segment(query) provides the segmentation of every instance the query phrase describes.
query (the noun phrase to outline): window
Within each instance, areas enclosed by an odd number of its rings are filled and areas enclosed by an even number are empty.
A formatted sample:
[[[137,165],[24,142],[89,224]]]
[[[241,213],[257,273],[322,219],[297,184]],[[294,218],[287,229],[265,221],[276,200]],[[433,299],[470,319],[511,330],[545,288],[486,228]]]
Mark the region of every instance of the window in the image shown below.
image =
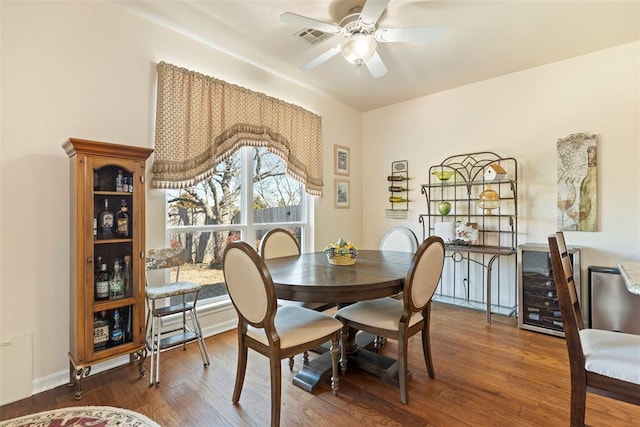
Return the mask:
[[[167,190],[167,232],[171,247],[183,247],[186,264],[180,268],[180,279],[200,283],[203,287],[199,299],[199,304],[217,298],[228,298],[222,272],[222,257],[227,243],[237,240],[247,241],[257,248],[263,235],[271,228],[282,227],[291,230],[304,248],[305,230],[308,226],[307,197],[303,185],[286,174],[286,165],[279,157],[264,148],[244,147],[218,166],[210,177],[188,189],[176,190]]]

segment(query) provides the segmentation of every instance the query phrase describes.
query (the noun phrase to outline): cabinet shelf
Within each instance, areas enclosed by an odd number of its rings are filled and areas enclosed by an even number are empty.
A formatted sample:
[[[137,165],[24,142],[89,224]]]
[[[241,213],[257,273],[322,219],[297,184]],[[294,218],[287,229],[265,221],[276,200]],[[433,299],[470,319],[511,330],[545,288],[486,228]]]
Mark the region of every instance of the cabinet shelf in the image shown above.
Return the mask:
[[[448,251],[454,251],[472,253],[486,254],[497,255],[512,255],[516,253],[516,249],[510,247],[502,246],[504,247],[496,246],[486,246],[464,245],[445,244],[445,249]]]
[[[490,215],[480,214],[460,213],[462,214],[451,213],[444,215],[440,213],[429,213],[427,214],[420,214],[419,216],[425,217],[430,217],[434,216],[437,217],[456,218],[454,217],[467,218],[477,217],[484,218],[517,218],[517,215],[507,214],[494,214]]]
[[[125,307],[133,305],[138,301],[133,297],[124,297],[126,298],[103,300],[98,300],[94,302],[93,307],[94,312],[106,311],[111,310],[117,308]]]
[[[515,184],[516,181],[509,179],[482,180],[476,181],[466,181],[462,179],[455,179],[451,180],[425,183],[421,185],[422,187],[433,188],[443,187],[478,186],[485,186],[488,184],[492,185],[493,184]]]
[[[129,192],[109,191],[94,191],[94,195],[99,196],[130,196],[134,193]]]
[[[109,238],[105,239],[101,238],[95,238],[93,243],[97,245],[106,244],[128,243],[129,243],[133,242],[133,238]]]

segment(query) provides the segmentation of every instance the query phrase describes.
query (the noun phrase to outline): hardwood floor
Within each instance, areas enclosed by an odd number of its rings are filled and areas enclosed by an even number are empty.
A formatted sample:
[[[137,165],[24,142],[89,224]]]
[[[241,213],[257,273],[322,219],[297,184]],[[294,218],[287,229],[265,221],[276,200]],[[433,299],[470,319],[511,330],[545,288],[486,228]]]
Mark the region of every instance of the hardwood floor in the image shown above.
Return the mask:
[[[324,426],[567,426],[569,422],[569,375],[565,342],[560,338],[518,329],[515,319],[495,315],[492,325],[486,325],[483,312],[434,303],[432,314],[432,347],[436,376],[435,381],[428,378],[422,354],[419,335],[410,339],[409,365],[413,376],[409,386],[410,405],[400,404],[398,388],[383,383],[372,375],[352,369],[342,378],[339,396],[333,397],[328,383],[314,395],[293,386],[291,380],[302,362],[297,358],[293,374],[288,370],[287,361],[283,361],[282,426],[316,425]],[[162,353],[160,385],[149,389],[147,378],[138,378],[136,366],[127,366],[91,376],[84,381],[84,398],[76,402],[71,388],[62,386],[0,408],[0,420],[58,407],[85,405],[102,405],[122,407],[141,412],[164,426],[267,426],[270,418],[270,394],[268,360],[252,351],[249,352],[248,370],[239,406],[231,404],[236,365],[236,330],[205,339],[212,366],[203,368],[197,345],[189,345],[186,351],[175,349]],[[589,426],[625,426],[640,425],[640,407],[588,393],[586,421]],[[393,356],[398,348],[391,340],[382,352]]]

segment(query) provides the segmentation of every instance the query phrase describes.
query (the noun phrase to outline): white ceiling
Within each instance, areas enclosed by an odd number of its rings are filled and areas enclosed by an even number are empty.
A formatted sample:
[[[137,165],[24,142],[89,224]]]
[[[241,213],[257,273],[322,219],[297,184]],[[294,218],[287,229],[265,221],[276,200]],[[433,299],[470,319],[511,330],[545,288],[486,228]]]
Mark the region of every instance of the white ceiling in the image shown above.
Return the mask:
[[[336,99],[361,111],[365,111],[544,64],[626,43],[640,39],[640,0],[561,0],[500,0],[496,1],[468,0],[417,1],[391,0],[378,23],[379,27],[441,26],[446,30],[442,39],[426,43],[378,43],[378,51],[390,72],[374,80],[363,67],[358,78],[356,67],[337,55],[309,72],[299,68],[341,40],[342,36],[336,35],[315,46],[293,35],[304,28],[281,23],[279,17],[285,11],[336,24],[354,6],[363,4],[364,0],[342,0],[324,1],[314,0],[282,1],[250,0],[207,0],[155,1],[112,0],[128,10],[208,45],[306,86],[328,94]]]

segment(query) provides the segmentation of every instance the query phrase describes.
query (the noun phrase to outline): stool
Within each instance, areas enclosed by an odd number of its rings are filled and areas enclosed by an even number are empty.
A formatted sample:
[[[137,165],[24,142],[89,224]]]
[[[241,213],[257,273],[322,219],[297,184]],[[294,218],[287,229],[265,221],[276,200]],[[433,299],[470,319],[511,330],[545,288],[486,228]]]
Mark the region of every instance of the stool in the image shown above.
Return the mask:
[[[176,281],[167,283],[161,286],[149,286],[147,278],[146,295],[147,306],[146,335],[146,347],[151,354],[149,387],[159,384],[160,360],[160,351],[182,345],[185,350],[186,344],[197,340],[204,367],[209,366],[209,360],[197,315],[196,306],[198,296],[202,286],[194,282],[178,281],[180,265],[184,263],[178,256],[184,251],[180,249],[153,249],[147,252],[147,271],[154,270],[176,268]],[[163,318],[178,314],[180,319],[175,328],[163,328]],[[165,299],[180,296],[180,302],[166,306],[159,303]]]

